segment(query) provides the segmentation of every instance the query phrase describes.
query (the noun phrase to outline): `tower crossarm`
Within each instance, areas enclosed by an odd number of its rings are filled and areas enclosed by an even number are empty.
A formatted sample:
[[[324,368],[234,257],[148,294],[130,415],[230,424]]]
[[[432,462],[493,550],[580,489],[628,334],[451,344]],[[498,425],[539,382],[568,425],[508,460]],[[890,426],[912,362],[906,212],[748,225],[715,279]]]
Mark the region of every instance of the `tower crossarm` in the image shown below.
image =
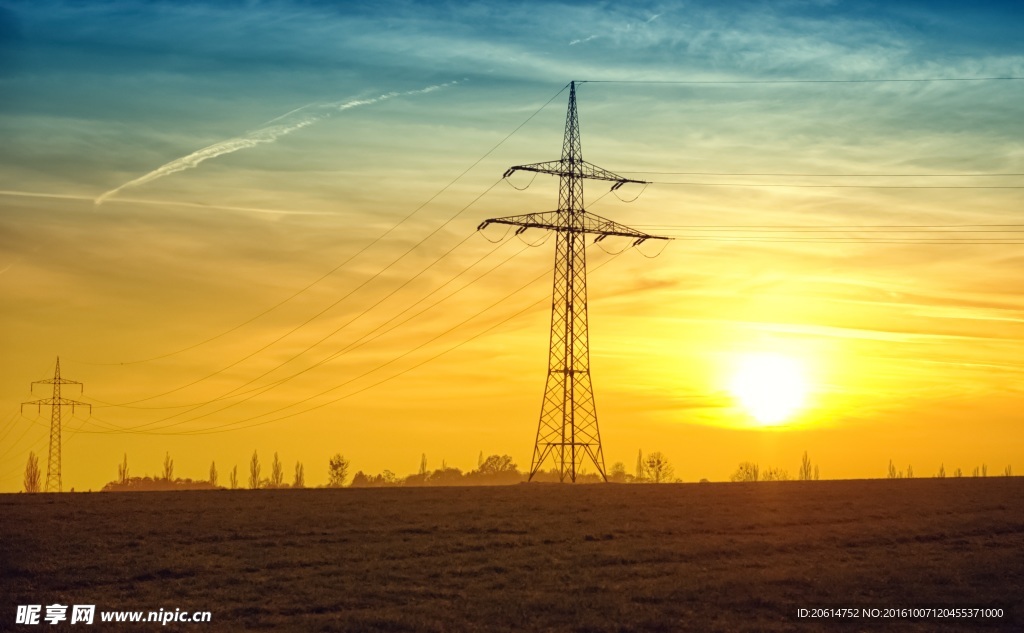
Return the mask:
[[[487,219],[477,229],[481,230],[492,224],[501,224],[520,227],[517,234],[531,228],[598,235],[595,241],[600,241],[607,237],[616,236],[634,238],[637,244],[647,240],[666,240],[670,238],[645,233],[589,212],[582,212],[582,222],[576,226],[566,226],[564,214],[557,211],[543,212]]]
[[[65,398],[54,398],[49,398],[23,402],[21,404],[21,409],[23,412],[25,405],[36,405],[40,410],[42,406],[71,406],[73,411],[75,406],[81,406],[88,407],[91,414],[92,404]]]
[[[80,391],[84,389],[83,383],[76,381],[62,378],[58,376],[52,379],[33,381],[30,385],[30,392],[34,389],[35,384],[64,385],[80,385]]]
[[[526,171],[566,177],[570,176],[579,178],[580,177],[589,179],[610,181],[615,183],[611,189],[615,190],[628,183],[650,184],[646,181],[626,178],[583,160],[573,161],[563,158],[564,159],[516,166],[511,167],[505,172],[503,177],[507,178],[517,171]]]

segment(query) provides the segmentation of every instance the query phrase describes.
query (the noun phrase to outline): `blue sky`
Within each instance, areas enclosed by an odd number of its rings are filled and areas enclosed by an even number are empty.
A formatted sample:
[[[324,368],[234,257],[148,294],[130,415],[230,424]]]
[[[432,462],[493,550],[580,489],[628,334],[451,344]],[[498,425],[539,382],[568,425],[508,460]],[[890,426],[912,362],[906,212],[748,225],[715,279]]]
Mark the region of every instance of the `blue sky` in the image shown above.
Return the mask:
[[[0,287],[6,364],[0,373],[0,428],[23,440],[1,450],[0,486],[15,489],[27,451],[45,442],[45,425],[16,414],[30,381],[46,377],[57,353],[97,397],[117,403],[194,380],[301,322],[421,239],[491,186],[498,186],[379,279],[394,287],[472,234],[483,218],[553,208],[553,183],[542,180],[520,193],[497,181],[508,166],[557,158],[565,111],[565,93],[389,237],[287,308],[198,353],[126,369],[89,364],[147,357],[188,345],[244,321],[323,275],[450,183],[572,80],[711,81],[1023,77],[1022,9],[1018,3],[708,2],[641,3],[1,2],[0,12]],[[595,377],[610,462],[629,461],[639,446],[676,455],[683,478],[722,478],[741,459],[797,461],[803,448],[817,446],[846,476],[869,474],[835,447],[849,440],[866,447],[912,411],[942,414],[942,442],[957,444],[977,411],[991,412],[998,429],[963,445],[963,463],[1000,452],[1018,388],[1012,349],[1024,338],[1018,251],[1004,246],[954,245],[949,248],[783,243],[700,242],[675,243],[656,261],[626,253],[592,285]],[[584,156],[616,172],[835,173],[915,173],[917,186],[936,173],[1024,173],[1023,81],[875,84],[581,84],[579,90]],[[253,445],[286,448],[312,462],[327,458],[307,446],[325,434],[360,457],[366,470],[414,468],[421,452],[470,467],[480,449],[527,459],[540,393],[547,318],[542,309],[517,320],[440,361],[433,378],[402,378],[307,423],[310,435],[281,436],[275,425],[239,432],[218,459],[243,461]],[[759,187],[725,187],[736,176],[705,179],[705,186],[652,186],[632,205],[588,188],[594,212],[636,225],[854,225],[1015,223],[1021,207],[1018,190],[777,189],[778,179],[745,180]],[[732,436],[741,412],[723,412],[720,368],[744,347],[770,349],[774,344],[797,350],[821,368],[821,432],[795,431],[779,446]],[[252,415],[304,396],[418,345],[550,267],[550,250],[534,248],[411,330],[329,372],[309,371],[308,382],[249,405]],[[212,398],[328,332],[387,291],[371,284],[360,301],[346,302],[281,345],[165,406]],[[194,438],[85,436],[89,423],[78,420],[83,444],[114,466],[126,449],[157,464],[167,446],[196,454]],[[393,456],[382,453],[366,427],[330,426],[336,418],[389,417],[412,439]],[[411,287],[428,290],[489,251],[484,240],[468,241]],[[94,199],[200,150],[239,139],[245,147],[119,191],[97,206]],[[483,356],[501,364],[485,379],[463,368]],[[107,421],[123,426],[153,413],[111,410]],[[941,450],[907,449],[908,458],[939,463]],[[696,432],[713,448],[698,457],[688,447]],[[106,476],[84,463],[77,466],[93,487]],[[492,414],[502,412],[485,431],[470,422]],[[865,448],[864,462],[885,461],[877,449]],[[984,176],[954,182],[987,186]]]

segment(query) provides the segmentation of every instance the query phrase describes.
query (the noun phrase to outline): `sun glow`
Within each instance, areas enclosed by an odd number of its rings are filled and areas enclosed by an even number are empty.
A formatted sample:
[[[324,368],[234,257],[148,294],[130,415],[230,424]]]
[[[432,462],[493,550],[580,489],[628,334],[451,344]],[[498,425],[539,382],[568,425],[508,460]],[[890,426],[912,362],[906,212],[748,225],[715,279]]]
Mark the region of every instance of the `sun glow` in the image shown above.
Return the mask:
[[[808,390],[802,365],[793,358],[778,354],[750,354],[742,357],[729,386],[731,392],[754,419],[764,426],[773,426],[784,422],[803,406]]]

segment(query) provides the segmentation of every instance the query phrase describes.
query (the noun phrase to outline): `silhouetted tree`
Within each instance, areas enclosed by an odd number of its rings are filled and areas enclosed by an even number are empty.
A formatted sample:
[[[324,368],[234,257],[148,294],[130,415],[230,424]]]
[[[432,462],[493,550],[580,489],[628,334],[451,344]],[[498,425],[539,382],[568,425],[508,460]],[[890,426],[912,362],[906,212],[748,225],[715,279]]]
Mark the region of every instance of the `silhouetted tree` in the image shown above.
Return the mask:
[[[656,451],[648,455],[644,461],[644,470],[648,479],[656,483],[663,483],[671,481],[675,470],[661,452]]]
[[[507,455],[491,455],[486,458],[478,468],[479,472],[484,474],[493,475],[513,472],[518,473],[518,466],[513,462],[511,457]]]
[[[232,470],[229,476],[229,480],[230,488],[233,490],[238,488],[237,464],[235,465]]]
[[[427,479],[427,484],[433,486],[464,485],[462,470],[454,467],[445,467],[440,469],[437,469],[430,474]]]
[[[983,477],[987,477],[987,473],[988,469],[987,468],[987,464],[983,463],[981,467],[981,476]]]
[[[328,478],[328,482],[327,487],[336,488],[343,486],[348,475],[349,463],[340,453],[329,459]]]
[[[123,484],[127,483],[129,476],[129,471],[126,452],[123,458],[123,462],[118,467],[118,481]]]
[[[30,451],[27,462],[24,475],[24,484],[25,492],[30,493],[38,493],[41,489],[41,475],[37,457],[34,452]]]
[[[812,465],[808,455],[807,451],[804,451],[802,458],[801,466],[799,472],[798,479],[802,481],[808,481],[812,479]]]
[[[758,482],[760,475],[760,471],[759,467],[756,463],[748,462],[741,462],[737,469],[730,477],[730,481],[737,482]]]
[[[815,464],[814,467],[814,472],[813,477],[815,481],[819,480],[819,468],[817,464]]]
[[[162,478],[167,481],[172,481],[173,479],[174,462],[170,457],[168,451],[165,455],[165,459],[163,463],[163,471]]]
[[[510,456],[506,455],[490,455],[483,460],[476,470],[467,474],[465,478],[471,482],[482,484],[499,484],[516,483],[522,480],[522,475]]]
[[[956,468],[953,474],[954,477],[959,478],[963,476],[962,470],[958,467],[959,468]]]
[[[275,452],[272,464],[271,474],[269,483],[269,487],[274,488],[279,488],[283,486],[284,479],[283,468],[279,459],[277,451]]]
[[[428,475],[427,462],[427,458],[424,452],[421,456],[420,466],[418,473],[421,478],[425,479]]]
[[[304,467],[301,462],[297,461],[295,467],[294,479],[292,486],[294,488],[305,488],[304,471]]]
[[[218,482],[218,472],[216,466],[215,461],[212,461],[211,463],[209,475],[209,482],[211,485],[216,487]]]
[[[760,479],[763,481],[788,481],[789,479],[788,473],[785,469],[774,467],[766,467],[760,474]]]
[[[645,464],[642,453],[642,449],[638,449],[638,454],[634,479],[637,482],[644,482],[647,478],[647,474],[645,470]]]
[[[374,476],[368,476],[361,471],[357,472],[353,479],[351,487],[373,487],[396,486],[402,483],[395,474],[389,470],[384,470],[382,473]]]
[[[624,464],[621,462],[617,462],[613,464],[608,472],[608,476],[607,478],[609,482],[620,483],[626,482],[627,475]]]
[[[1013,476],[1012,475],[1012,469],[1011,465],[1007,465],[1004,470],[1004,476],[1009,477]]]
[[[898,474],[896,469],[891,459],[888,466],[888,470],[887,479],[896,479]]]
[[[940,464],[940,467],[938,472],[936,476],[938,478],[945,478],[946,476],[946,472],[944,466],[944,464]]]
[[[260,476],[261,472],[261,467],[257,452],[255,449],[250,462],[250,468],[249,485],[250,489],[259,489],[261,482]]]

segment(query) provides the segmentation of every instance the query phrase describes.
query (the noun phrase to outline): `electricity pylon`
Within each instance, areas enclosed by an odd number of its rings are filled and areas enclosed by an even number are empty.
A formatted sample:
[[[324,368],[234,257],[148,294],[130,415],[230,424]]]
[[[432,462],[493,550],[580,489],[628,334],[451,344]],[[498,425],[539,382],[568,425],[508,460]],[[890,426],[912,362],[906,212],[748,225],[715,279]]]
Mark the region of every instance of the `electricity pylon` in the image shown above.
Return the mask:
[[[40,410],[43,405],[51,406],[51,419],[49,443],[49,457],[45,488],[45,492],[62,492],[61,455],[61,406],[70,406],[73,414],[75,406],[88,406],[91,413],[91,404],[64,398],[61,395],[61,385],[76,384],[80,386],[80,390],[84,389],[81,382],[61,378],[59,357],[57,357],[54,379],[35,381],[30,385],[30,390],[37,384],[53,384],[52,397],[28,402],[22,403],[22,411],[25,405],[36,404]]]
[[[590,372],[585,239],[586,234],[596,235],[595,243],[609,236],[633,237],[635,246],[649,239],[666,239],[641,232],[588,212],[584,209],[583,184],[584,179],[611,181],[613,191],[628,183],[648,184],[643,181],[625,178],[583,160],[576,103],[575,82],[571,82],[561,160],[513,166],[505,172],[505,178],[518,170],[559,176],[559,205],[555,211],[488,219],[481,224],[479,230],[492,223],[518,226],[517,234],[531,227],[552,230],[557,233],[554,268],[551,324],[547,378],[529,476],[531,480],[548,457],[552,458],[563,482],[567,476],[574,483],[585,459],[592,461],[603,479],[607,479]]]

